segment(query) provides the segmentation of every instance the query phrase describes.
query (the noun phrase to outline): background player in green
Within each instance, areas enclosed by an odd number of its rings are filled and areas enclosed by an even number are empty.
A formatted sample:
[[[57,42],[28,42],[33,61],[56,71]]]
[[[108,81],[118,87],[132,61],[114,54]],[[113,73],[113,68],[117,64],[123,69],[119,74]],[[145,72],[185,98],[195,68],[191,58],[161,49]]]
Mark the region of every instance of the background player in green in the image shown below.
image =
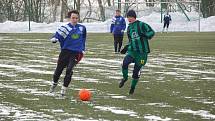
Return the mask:
[[[136,14],[134,10],[129,10],[127,13],[127,18],[129,22],[129,25],[127,30],[127,34],[129,41],[129,42],[121,52],[123,54],[125,54],[127,52],[126,56],[124,58],[122,68],[123,78],[119,84],[119,88],[123,87],[125,82],[128,80],[128,65],[132,63],[135,63],[134,66],[131,84],[131,88],[130,89],[129,94],[133,94],[137,83],[139,79],[140,75],[140,71],[142,67],[146,64],[148,55],[149,51],[150,52],[148,40],[152,38],[153,37],[155,33],[153,29],[147,24],[138,20],[136,20]]]

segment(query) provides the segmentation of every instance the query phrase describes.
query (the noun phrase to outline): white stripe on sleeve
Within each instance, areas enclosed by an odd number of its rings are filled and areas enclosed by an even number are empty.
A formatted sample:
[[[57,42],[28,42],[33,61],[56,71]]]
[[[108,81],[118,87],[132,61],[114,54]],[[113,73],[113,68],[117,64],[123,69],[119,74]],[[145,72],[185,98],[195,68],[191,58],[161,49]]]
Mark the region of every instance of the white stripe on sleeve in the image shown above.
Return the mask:
[[[63,32],[68,35],[69,33],[69,31],[64,27],[60,27],[59,30],[61,30]]]
[[[67,34],[66,34],[59,29],[57,31],[58,35],[59,34],[65,39],[67,36]]]
[[[70,31],[73,29],[67,24],[67,25],[64,26]]]

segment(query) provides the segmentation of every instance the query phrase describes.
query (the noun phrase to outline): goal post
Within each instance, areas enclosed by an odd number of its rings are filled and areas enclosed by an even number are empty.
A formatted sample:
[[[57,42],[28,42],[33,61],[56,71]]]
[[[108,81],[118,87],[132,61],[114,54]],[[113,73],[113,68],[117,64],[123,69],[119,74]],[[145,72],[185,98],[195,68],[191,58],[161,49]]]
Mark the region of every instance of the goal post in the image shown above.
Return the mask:
[[[114,0],[114,5],[117,5],[121,7],[117,9],[125,9],[121,11],[125,12],[123,14],[125,15],[128,9],[134,9],[136,12],[138,17],[140,13],[150,7],[150,8],[155,10],[158,12],[160,12],[160,21],[162,24],[163,17],[163,13],[168,11],[170,12],[175,10],[176,11],[174,12],[179,11],[184,15],[188,22],[189,21],[191,20],[188,14],[187,13],[189,12],[187,6],[195,6],[195,12],[199,13],[198,14],[198,17],[196,17],[196,20],[198,20],[198,32],[202,31],[201,30],[201,0]],[[166,7],[166,8],[164,7],[165,5]]]

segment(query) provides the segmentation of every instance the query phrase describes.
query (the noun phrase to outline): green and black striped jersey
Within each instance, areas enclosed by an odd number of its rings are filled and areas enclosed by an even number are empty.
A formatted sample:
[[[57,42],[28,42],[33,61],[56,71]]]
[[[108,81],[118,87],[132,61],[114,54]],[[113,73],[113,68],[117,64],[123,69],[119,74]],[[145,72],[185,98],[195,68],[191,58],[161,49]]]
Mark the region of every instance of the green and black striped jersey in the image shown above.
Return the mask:
[[[149,53],[150,51],[148,40],[149,39],[151,39],[155,34],[154,30],[147,24],[138,20],[134,22],[129,24],[127,31],[129,42],[128,52],[129,51],[134,51],[140,53]]]

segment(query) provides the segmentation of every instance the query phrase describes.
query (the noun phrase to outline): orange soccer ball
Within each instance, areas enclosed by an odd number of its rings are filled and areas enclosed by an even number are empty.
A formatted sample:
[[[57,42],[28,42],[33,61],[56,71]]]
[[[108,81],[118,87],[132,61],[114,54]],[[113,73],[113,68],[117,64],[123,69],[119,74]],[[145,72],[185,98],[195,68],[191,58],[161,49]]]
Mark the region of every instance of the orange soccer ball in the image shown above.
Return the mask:
[[[90,91],[85,89],[81,89],[79,92],[79,96],[80,100],[85,101],[89,101],[91,97],[91,92]]]

